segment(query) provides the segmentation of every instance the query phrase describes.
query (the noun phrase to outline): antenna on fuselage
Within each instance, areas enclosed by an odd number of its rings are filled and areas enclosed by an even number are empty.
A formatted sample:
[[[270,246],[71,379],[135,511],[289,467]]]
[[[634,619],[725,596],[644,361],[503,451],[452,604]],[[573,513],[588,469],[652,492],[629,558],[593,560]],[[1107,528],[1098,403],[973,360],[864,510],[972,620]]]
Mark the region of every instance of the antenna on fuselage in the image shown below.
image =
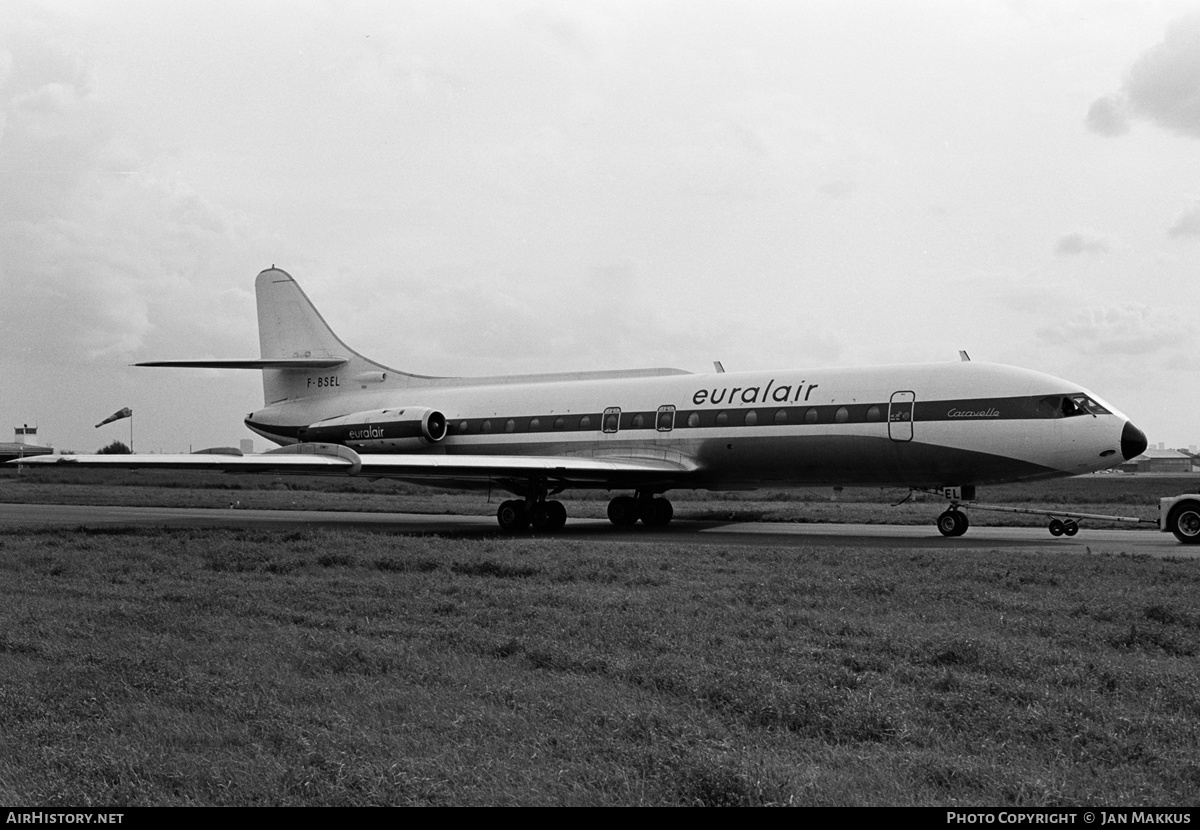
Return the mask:
[[[968,354],[965,350],[959,350],[958,353],[962,362],[970,362],[971,360]]]
[[[716,361],[713,361],[714,368],[717,373],[724,373],[725,370],[720,360]]]

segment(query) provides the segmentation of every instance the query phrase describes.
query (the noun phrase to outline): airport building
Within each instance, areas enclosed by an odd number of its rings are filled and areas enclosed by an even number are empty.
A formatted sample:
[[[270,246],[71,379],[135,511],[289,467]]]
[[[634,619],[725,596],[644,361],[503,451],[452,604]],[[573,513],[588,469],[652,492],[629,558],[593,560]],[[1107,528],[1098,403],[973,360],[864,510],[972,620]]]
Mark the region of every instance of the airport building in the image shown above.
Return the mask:
[[[1194,460],[1191,455],[1177,450],[1161,449],[1147,449],[1144,453],[1121,465],[1119,469],[1124,472],[1139,473],[1177,473],[1188,474],[1192,473]]]
[[[31,427],[24,425],[15,428],[15,434],[14,441],[10,443],[0,442],[0,464],[18,458],[52,454],[53,449],[45,446],[40,446],[30,442],[30,437],[37,435],[37,427]]]

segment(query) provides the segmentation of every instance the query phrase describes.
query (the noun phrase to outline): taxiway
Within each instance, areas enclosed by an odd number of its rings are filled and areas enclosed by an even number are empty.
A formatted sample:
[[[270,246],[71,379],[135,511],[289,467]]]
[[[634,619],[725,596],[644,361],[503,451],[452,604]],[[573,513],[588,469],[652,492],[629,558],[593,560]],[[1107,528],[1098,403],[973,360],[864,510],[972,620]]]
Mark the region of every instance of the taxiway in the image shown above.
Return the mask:
[[[1200,549],[1179,544],[1172,535],[1150,529],[1132,530],[1094,529],[1084,524],[1076,537],[1053,537],[1043,528],[974,526],[964,537],[944,538],[930,525],[807,524],[803,523],[730,523],[710,521],[674,521],[667,529],[615,528],[604,519],[574,519],[551,537],[592,542],[615,541],[641,541],[675,545],[717,544],[798,547],[863,547],[948,550],[999,549],[1200,558]],[[289,529],[300,527],[351,528],[401,534],[426,534],[489,538],[501,535],[493,517],[425,514],[286,510],[171,508],[22,504],[0,504],[0,528],[40,526],[61,527],[130,526]]]

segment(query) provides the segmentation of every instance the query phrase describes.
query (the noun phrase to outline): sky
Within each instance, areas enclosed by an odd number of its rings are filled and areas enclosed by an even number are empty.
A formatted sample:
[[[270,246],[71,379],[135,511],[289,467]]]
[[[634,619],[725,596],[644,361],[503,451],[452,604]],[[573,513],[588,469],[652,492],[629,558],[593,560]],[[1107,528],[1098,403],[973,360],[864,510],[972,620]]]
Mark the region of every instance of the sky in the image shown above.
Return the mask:
[[[1130,416],[1156,446],[1200,445],[1200,1],[1040,0],[922,2],[645,0],[366,2],[162,2],[4,0],[0,15],[0,442],[18,425],[38,426],[38,443],[85,453],[129,436],[129,421],[93,427],[116,409],[131,407],[136,451],[169,453],[254,439],[241,420],[263,402],[258,372],[132,368],[140,360],[258,357],[254,275],[273,264],[290,272],[347,345],[388,366],[425,375],[475,375],[667,366],[705,372],[719,359],[728,371],[954,361],[962,348],[975,359],[1033,368],[1082,385]]]

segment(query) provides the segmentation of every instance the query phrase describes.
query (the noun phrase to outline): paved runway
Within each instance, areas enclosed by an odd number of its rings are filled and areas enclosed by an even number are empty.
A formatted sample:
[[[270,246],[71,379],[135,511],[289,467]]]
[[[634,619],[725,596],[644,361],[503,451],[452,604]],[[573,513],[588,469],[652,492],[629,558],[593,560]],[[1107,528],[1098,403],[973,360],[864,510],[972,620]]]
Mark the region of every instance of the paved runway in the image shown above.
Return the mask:
[[[706,521],[675,521],[666,529],[617,529],[604,519],[573,519],[553,537],[584,541],[641,541],[674,544],[709,544],[805,547],[864,547],[918,549],[1009,549],[1031,551],[1060,551],[1200,558],[1200,546],[1182,546],[1168,533],[1160,533],[1152,528],[1136,530],[1090,529],[1085,522],[1076,537],[1051,537],[1045,528],[972,527],[965,536],[953,540],[942,537],[932,525],[887,525],[771,523],[729,523]],[[492,537],[501,535],[493,517],[394,513],[42,505],[38,504],[0,504],[0,529],[35,526],[114,526],[294,528],[301,527],[345,527],[404,534],[433,534],[466,537]]]

